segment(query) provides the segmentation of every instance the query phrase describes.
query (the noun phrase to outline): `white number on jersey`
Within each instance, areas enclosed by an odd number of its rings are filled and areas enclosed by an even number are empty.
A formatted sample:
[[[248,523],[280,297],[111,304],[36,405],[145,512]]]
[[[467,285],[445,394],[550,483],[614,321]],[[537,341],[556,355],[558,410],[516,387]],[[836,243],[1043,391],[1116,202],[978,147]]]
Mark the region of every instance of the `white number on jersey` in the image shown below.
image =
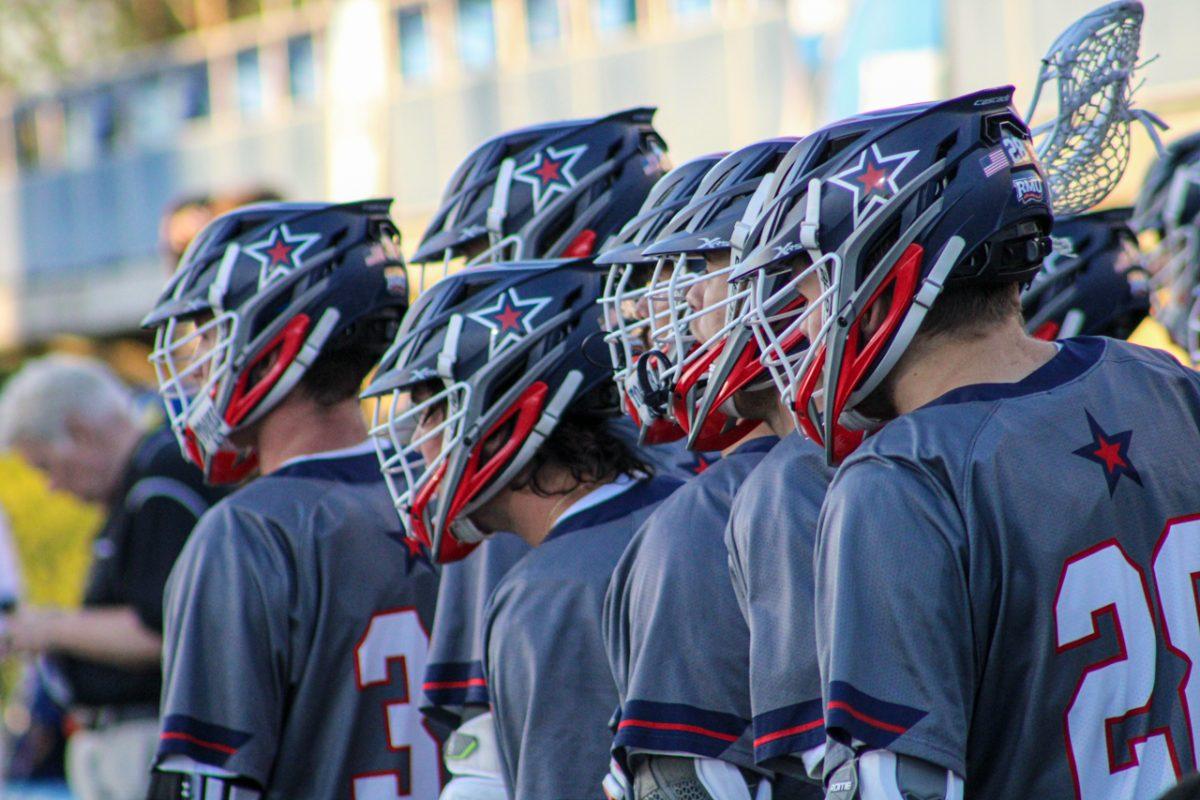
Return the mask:
[[[439,794],[440,756],[437,742],[422,723],[421,716],[413,700],[418,696],[428,657],[429,639],[414,608],[403,608],[375,614],[355,649],[356,686],[361,691],[372,686],[397,682],[402,693],[400,697],[385,704],[387,747],[390,752],[403,754],[407,769],[355,775],[353,782],[352,799],[357,800],[392,800],[403,797],[434,798]]]
[[[1155,729],[1121,747],[1111,727],[1149,710],[1155,689],[1158,645],[1150,587],[1144,570],[1130,559],[1116,539],[1105,541],[1067,560],[1055,604],[1058,652],[1065,652],[1100,637],[1099,619],[1111,615],[1119,649],[1115,655],[1090,665],[1081,676],[1066,712],[1067,748],[1078,800],[1101,800],[1114,797],[1142,800],[1156,798],[1177,782],[1180,772],[1178,753],[1169,728]],[[1200,658],[1200,598],[1195,590],[1200,573],[1200,515],[1169,522],[1155,549],[1152,568],[1163,619],[1163,634],[1167,649],[1194,665]],[[1193,668],[1178,689],[1193,743],[1200,740],[1194,709],[1200,709],[1200,683]]]

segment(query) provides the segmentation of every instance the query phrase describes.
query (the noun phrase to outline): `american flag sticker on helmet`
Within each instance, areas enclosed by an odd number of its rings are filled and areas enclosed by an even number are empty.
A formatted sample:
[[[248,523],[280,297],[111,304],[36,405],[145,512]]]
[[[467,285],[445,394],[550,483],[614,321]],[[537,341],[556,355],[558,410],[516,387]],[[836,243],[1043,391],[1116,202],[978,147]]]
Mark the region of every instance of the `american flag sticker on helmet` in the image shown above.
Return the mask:
[[[1008,166],[1008,161],[1002,148],[995,148],[979,160],[985,177],[990,177],[998,172]]]

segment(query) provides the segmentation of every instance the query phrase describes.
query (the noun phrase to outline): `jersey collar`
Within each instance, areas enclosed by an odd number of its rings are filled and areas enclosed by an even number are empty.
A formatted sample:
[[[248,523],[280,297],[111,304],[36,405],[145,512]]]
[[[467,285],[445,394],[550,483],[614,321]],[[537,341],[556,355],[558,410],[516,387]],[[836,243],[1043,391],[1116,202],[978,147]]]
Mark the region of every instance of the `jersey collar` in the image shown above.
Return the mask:
[[[361,484],[378,482],[383,480],[373,442],[369,440],[350,447],[304,455],[288,460],[270,475],[271,477],[312,478],[352,484]]]
[[[1106,349],[1105,339],[1099,337],[1081,337],[1059,341],[1060,351],[1047,362],[1020,381],[1008,383],[988,383],[974,384],[953,389],[927,404],[923,408],[979,401],[990,401],[1020,397],[1047,391],[1069,383],[1082,375],[1099,361]]]
[[[780,441],[779,437],[772,435],[767,435],[754,438],[739,445],[728,455],[736,455],[756,453],[765,453],[771,450]]]
[[[586,528],[597,526],[629,515],[647,506],[662,500],[682,484],[678,479],[660,476],[633,478],[622,476],[615,481],[597,488],[571,506],[556,522],[543,542]]]

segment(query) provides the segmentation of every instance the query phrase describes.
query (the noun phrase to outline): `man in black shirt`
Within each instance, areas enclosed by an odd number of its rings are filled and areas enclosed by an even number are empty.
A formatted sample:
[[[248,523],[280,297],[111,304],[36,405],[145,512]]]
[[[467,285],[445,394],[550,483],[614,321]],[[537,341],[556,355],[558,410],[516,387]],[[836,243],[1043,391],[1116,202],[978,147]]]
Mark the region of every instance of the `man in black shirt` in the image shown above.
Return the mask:
[[[168,575],[195,522],[218,495],[203,483],[200,472],[184,461],[170,433],[163,429],[147,434],[136,416],[130,393],[101,363],[69,356],[52,356],[30,362],[10,380],[0,395],[0,447],[15,449],[46,475],[52,487],[107,508],[107,520],[94,541],[93,563],[80,610],[21,609],[9,618],[4,650],[51,656],[70,685],[73,716],[82,726],[69,743],[68,776],[77,797],[142,797],[157,739],[157,705],[161,688],[160,669],[163,589]]]

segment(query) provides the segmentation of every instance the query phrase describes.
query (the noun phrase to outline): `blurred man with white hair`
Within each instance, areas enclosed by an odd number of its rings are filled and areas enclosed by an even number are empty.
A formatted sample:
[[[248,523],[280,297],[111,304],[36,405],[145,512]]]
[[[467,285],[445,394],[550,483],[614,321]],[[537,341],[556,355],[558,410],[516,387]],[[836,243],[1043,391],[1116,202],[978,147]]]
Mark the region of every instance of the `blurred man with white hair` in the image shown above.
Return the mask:
[[[204,484],[200,472],[185,462],[169,430],[146,432],[139,422],[130,391],[101,362],[73,356],[53,355],[28,362],[0,391],[0,449],[14,449],[47,477],[51,487],[104,507],[108,516],[93,545],[94,559],[80,610],[20,608],[11,616],[3,640],[3,651],[47,655],[57,662],[71,689],[72,716],[80,727],[70,739],[67,759],[68,777],[75,795],[81,799],[144,796],[157,739],[157,704],[161,688],[162,600],[166,579],[196,520],[218,496]]]

